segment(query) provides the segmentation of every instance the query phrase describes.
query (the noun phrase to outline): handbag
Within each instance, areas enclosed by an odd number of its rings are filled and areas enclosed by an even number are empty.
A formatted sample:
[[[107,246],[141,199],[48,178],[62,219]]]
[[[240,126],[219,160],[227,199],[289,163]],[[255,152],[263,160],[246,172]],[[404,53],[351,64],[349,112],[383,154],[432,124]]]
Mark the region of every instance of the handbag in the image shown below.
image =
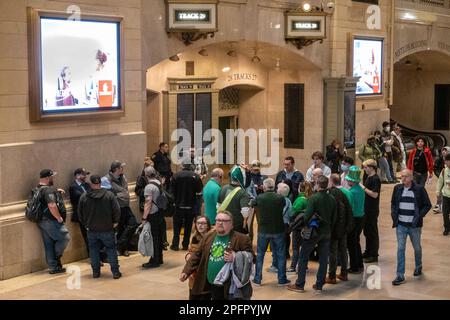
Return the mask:
[[[310,221],[307,225],[303,227],[301,231],[301,235],[302,239],[307,240],[312,240],[316,239],[319,235],[318,231],[317,230],[319,226],[319,222],[316,213],[314,213]]]
[[[318,236],[319,235],[316,227],[312,227],[306,226],[302,228],[301,235],[302,239],[307,240],[313,240],[317,238]]]

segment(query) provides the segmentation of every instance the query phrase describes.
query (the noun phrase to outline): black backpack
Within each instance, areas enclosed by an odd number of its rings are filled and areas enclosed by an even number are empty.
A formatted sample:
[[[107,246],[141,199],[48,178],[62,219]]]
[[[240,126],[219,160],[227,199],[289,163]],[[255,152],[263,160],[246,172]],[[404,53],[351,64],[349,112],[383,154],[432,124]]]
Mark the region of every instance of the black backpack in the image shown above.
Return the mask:
[[[171,217],[174,215],[175,209],[175,200],[173,195],[163,188],[158,184],[154,182],[149,183],[159,188],[160,193],[156,200],[152,200],[154,204],[158,207],[159,211],[166,217]]]
[[[62,195],[61,192],[57,191],[56,194],[56,202],[58,209],[59,212],[64,222],[66,221],[67,213],[64,200]]]
[[[44,187],[39,187],[32,189],[30,196],[29,196],[25,210],[25,215],[28,220],[32,222],[38,223],[42,218],[43,214],[48,208],[42,200],[42,191],[49,187],[43,186]],[[64,222],[66,220],[67,212],[64,202],[63,198],[60,192],[56,192],[56,202],[58,210]]]
[[[42,200],[41,202],[42,195],[41,190],[43,190],[47,187],[38,187],[31,190],[31,193],[28,199],[27,204],[25,210],[25,215],[28,220],[35,223],[39,222],[42,218],[43,213],[44,211],[42,207]]]

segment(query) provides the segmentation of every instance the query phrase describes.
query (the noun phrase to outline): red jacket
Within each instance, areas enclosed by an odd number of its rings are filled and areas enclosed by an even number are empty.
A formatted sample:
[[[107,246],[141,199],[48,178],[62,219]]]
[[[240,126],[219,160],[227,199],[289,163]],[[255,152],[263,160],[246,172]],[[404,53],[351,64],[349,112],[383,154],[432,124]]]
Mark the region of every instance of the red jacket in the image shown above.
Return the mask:
[[[425,156],[429,173],[432,174],[433,172],[433,168],[434,164],[433,163],[433,159],[432,154],[429,148],[425,148],[424,151]],[[407,168],[412,171],[414,172],[414,159],[417,149],[416,147],[415,149],[410,152],[409,158],[407,164]]]

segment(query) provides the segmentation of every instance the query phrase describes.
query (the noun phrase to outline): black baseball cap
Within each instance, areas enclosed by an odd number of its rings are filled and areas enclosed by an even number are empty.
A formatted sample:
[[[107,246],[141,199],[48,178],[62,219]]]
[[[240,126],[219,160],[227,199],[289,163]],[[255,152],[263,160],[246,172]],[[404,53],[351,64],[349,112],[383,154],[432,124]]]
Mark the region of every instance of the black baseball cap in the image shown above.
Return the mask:
[[[111,172],[117,169],[118,168],[122,167],[126,165],[126,163],[123,163],[117,160],[116,160],[111,163],[111,167],[110,170]]]
[[[74,176],[79,175],[88,175],[91,173],[87,171],[87,170],[83,168],[79,168],[74,171]]]
[[[101,184],[101,177],[98,175],[92,175],[91,177],[90,175],[90,180],[92,184]]]
[[[49,177],[54,176],[58,173],[50,169],[43,169],[40,173],[40,177],[41,179]]]

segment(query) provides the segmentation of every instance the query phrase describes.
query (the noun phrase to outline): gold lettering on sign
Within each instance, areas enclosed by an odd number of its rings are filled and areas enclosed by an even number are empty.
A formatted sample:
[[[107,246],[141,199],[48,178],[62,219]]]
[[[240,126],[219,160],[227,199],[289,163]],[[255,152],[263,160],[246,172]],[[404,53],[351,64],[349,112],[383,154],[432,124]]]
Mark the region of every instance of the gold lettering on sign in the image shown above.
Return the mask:
[[[237,73],[235,74],[234,74],[227,76],[227,80],[228,82],[233,81],[238,81],[245,80],[256,81],[257,77],[257,75],[256,74],[246,73]]]
[[[397,58],[404,55],[408,52],[418,48],[427,47],[428,47],[428,41],[426,40],[422,40],[418,41],[412,42],[402,47],[395,51],[395,55]]]

